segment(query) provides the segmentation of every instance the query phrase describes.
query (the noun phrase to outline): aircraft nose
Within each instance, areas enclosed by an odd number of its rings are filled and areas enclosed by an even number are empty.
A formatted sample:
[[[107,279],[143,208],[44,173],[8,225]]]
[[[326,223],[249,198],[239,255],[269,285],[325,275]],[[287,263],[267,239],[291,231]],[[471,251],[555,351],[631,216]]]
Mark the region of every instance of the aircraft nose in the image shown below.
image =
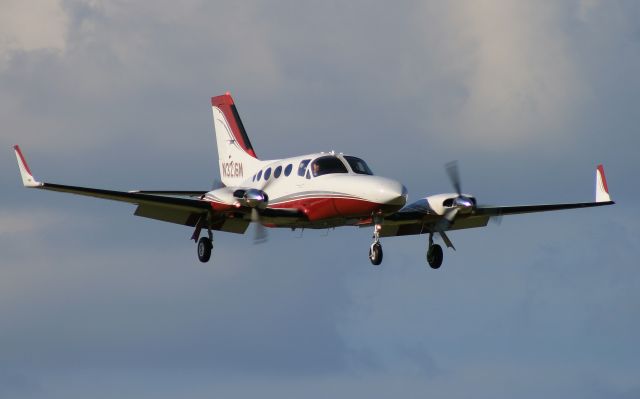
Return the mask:
[[[383,203],[389,205],[393,205],[402,207],[406,204],[408,192],[405,186],[398,182],[390,179],[386,179],[379,183],[378,189],[378,193]]]

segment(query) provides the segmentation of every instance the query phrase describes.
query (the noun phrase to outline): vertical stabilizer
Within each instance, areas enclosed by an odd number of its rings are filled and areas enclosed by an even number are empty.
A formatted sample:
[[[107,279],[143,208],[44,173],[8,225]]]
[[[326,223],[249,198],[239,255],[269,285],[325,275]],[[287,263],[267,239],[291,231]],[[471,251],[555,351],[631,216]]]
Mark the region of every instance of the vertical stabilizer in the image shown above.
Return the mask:
[[[260,163],[251,144],[236,108],[234,101],[230,94],[225,94],[211,98],[214,126],[217,144],[219,158],[220,176],[223,183],[228,186],[238,186],[255,172],[260,167]]]

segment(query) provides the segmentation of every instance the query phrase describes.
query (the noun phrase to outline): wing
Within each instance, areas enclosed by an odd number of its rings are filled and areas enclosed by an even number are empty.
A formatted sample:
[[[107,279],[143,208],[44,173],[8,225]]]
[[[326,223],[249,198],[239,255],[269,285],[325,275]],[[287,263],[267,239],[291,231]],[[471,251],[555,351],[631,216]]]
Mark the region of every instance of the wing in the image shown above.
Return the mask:
[[[176,196],[197,197],[201,197],[207,193],[207,191],[199,191],[195,190],[191,191],[167,190],[135,190],[133,191],[129,191],[129,193],[135,193],[156,195],[169,196]]]
[[[126,192],[40,182],[35,179],[18,145],[14,148],[24,187],[74,194],[128,203],[137,205],[135,215],[188,226],[195,226],[201,217],[208,215],[212,218],[212,229],[240,233],[244,233],[250,221],[239,218],[229,217],[228,213],[214,211],[210,202],[201,199],[176,197],[175,195],[192,196],[201,196],[207,192],[201,191],[138,191]]]
[[[518,214],[563,210],[611,205],[615,203],[610,196],[603,166],[599,164],[596,170],[596,197],[594,202],[587,202],[525,205],[509,206],[477,206],[467,213],[458,213],[452,223],[441,223],[445,216],[438,213],[431,207],[427,198],[421,199],[405,207],[399,211],[385,218],[380,234],[384,236],[394,236],[411,235],[479,227],[486,226],[490,218]],[[442,228],[443,224],[447,228]]]

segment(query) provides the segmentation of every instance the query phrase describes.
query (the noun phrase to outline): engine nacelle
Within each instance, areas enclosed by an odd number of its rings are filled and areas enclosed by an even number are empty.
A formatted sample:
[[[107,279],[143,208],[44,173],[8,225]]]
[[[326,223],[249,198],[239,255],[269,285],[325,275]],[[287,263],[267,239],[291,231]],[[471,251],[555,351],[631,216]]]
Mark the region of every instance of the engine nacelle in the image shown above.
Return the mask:
[[[233,195],[240,200],[238,201],[244,206],[252,208],[265,208],[268,203],[268,195],[264,191],[257,189],[248,189],[244,190],[236,190]]]
[[[439,215],[443,215],[449,209],[454,208],[458,208],[460,212],[465,213],[470,212],[476,207],[476,199],[472,196],[464,194],[459,196],[455,193],[448,193],[444,194],[440,194],[429,196],[425,198],[429,204],[429,207]]]

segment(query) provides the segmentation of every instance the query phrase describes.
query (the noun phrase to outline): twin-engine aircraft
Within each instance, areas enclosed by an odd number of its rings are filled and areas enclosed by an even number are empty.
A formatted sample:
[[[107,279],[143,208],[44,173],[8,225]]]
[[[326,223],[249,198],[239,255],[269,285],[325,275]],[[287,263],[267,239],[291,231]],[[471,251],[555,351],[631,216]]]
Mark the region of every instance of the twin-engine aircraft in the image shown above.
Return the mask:
[[[346,226],[368,227],[373,229],[373,241],[369,248],[369,259],[373,265],[380,265],[383,258],[381,237],[428,234],[427,261],[431,268],[438,269],[443,261],[443,248],[434,242],[434,235],[439,235],[447,247],[455,249],[447,231],[487,226],[489,219],[507,215],[609,205],[614,204],[609,194],[603,167],[599,165],[596,170],[596,189],[595,202],[513,206],[479,206],[474,196],[462,192],[457,164],[452,162],[445,168],[456,192],[428,196],[406,206],[407,189],[398,181],[375,175],[364,160],[355,156],[332,152],[324,152],[276,160],[260,160],[254,151],[230,93],[211,98],[215,134],[219,158],[221,186],[210,191],[133,191],[125,192],[39,182],[33,176],[19,147],[14,146],[23,183],[27,187],[81,195],[137,204],[135,215],[188,226],[195,228],[191,237],[197,244],[197,254],[201,262],[209,261],[212,251],[213,230],[243,234],[251,223],[256,223],[256,242],[266,238],[265,228],[322,229]],[[208,234],[201,237],[202,229]]]

